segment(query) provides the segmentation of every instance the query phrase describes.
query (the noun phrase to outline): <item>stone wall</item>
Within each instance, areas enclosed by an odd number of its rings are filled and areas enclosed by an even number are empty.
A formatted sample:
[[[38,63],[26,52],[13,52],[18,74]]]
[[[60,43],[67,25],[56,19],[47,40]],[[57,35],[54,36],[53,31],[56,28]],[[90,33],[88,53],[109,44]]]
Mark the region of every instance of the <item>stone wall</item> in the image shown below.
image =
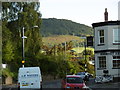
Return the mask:
[[[5,84],[7,84],[8,85],[13,83],[12,77],[10,76],[9,76],[5,78]]]

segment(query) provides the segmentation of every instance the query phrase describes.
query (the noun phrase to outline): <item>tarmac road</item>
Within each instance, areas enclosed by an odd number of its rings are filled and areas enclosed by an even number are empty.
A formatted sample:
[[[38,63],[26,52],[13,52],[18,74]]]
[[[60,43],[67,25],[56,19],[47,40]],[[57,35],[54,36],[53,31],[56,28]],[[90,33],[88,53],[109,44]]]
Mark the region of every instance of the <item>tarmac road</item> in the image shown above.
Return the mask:
[[[90,89],[95,90],[120,90],[120,82],[113,82],[105,83],[97,84],[94,82],[94,78],[90,78],[90,80],[86,82],[86,84]],[[44,88],[47,89],[47,88],[52,89],[60,89],[61,87],[61,80],[54,80],[50,81],[43,81],[42,85],[43,84],[43,90],[44,90]],[[12,90],[12,88],[17,88],[17,85],[15,84],[13,85],[3,85],[3,89],[1,90]],[[4,89],[7,88],[9,89]]]

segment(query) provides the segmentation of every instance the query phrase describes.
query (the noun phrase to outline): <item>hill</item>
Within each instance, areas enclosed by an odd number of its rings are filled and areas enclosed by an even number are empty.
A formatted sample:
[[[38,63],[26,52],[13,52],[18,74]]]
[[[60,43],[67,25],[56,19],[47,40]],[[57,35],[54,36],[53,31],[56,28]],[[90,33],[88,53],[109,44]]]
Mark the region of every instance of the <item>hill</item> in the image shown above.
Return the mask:
[[[60,35],[72,35],[79,36],[92,35],[93,33],[93,29],[90,27],[83,24],[81,24],[74,22],[70,20],[62,19],[50,18],[48,19],[42,19],[41,30],[42,35],[45,36]]]

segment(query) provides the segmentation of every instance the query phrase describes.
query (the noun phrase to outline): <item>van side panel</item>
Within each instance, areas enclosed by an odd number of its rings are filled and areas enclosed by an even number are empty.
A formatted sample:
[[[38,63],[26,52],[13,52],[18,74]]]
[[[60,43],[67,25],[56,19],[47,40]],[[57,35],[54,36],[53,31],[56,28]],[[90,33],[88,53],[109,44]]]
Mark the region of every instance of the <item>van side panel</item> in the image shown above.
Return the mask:
[[[40,85],[42,81],[42,79],[40,69],[39,67],[25,67],[23,68],[19,68],[18,81],[20,84],[20,88],[27,88],[36,89],[40,89],[41,87],[41,85]]]

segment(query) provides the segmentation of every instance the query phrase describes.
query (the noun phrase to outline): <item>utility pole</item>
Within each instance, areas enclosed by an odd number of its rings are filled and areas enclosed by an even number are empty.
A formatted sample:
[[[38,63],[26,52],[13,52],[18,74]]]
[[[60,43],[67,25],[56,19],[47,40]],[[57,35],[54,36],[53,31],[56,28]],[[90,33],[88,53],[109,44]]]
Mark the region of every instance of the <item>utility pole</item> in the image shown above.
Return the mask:
[[[87,45],[86,44],[86,37],[81,37],[81,39],[84,39],[84,46],[85,50],[84,48],[85,61],[85,66],[84,64],[85,69],[84,69],[86,73],[87,69],[87,62],[86,49]]]
[[[86,45],[87,47],[86,42],[86,38],[84,42],[85,52],[85,73],[87,70],[87,60],[86,57],[87,59],[86,52]]]
[[[66,41],[65,43],[65,66],[66,64]],[[67,67],[66,69],[66,76],[67,74]]]

